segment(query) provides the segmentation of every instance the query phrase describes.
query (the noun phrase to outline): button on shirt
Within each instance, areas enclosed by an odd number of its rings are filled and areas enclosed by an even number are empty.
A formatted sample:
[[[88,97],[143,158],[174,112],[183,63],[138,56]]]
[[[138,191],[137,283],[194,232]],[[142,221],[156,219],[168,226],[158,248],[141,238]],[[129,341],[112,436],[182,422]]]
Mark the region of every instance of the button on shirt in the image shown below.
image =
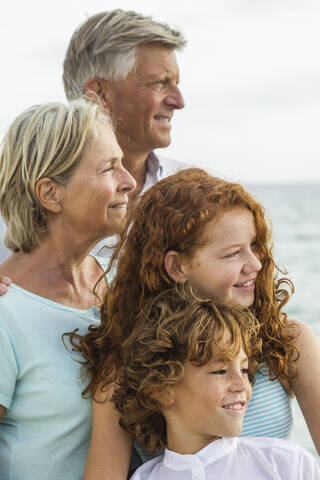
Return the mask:
[[[182,455],[166,449],[163,455],[157,457],[141,466],[130,480],[215,480],[219,479],[230,480],[320,480],[320,473],[319,466],[315,458],[307,451],[293,443],[280,439],[272,438],[239,437],[235,438],[224,438],[213,442],[194,455]]]

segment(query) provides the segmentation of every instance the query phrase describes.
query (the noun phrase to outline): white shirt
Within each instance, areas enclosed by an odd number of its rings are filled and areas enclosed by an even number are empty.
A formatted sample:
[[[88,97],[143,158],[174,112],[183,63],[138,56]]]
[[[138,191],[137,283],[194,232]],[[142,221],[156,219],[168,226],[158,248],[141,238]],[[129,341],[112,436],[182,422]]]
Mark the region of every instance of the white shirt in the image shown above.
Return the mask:
[[[153,152],[148,156],[147,163],[147,173],[145,183],[141,193],[143,193],[149,188],[160,180],[177,172],[178,171],[191,167],[191,165],[162,157],[156,156]],[[112,246],[116,244],[118,237],[116,236],[106,238],[100,242],[93,248],[91,253],[104,257],[110,257],[113,250]],[[0,215],[0,264],[9,257],[12,252],[4,246],[4,240],[6,226]],[[112,248],[104,248],[100,253],[99,250],[106,245]]]
[[[261,437],[247,437],[237,438],[224,438],[213,442],[194,455],[182,455],[166,449],[164,454],[151,460],[140,467],[131,478],[131,480],[247,480],[320,480],[320,469],[315,457],[305,450],[294,443],[281,439]]]

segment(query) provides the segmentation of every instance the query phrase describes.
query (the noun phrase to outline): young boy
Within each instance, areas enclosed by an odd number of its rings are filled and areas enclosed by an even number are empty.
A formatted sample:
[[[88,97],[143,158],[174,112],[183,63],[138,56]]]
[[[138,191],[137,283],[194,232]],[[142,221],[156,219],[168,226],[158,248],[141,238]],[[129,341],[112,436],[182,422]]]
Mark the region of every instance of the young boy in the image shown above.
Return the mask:
[[[164,453],[141,466],[131,480],[207,480],[221,478],[225,480],[250,479],[268,480],[277,479],[320,480],[319,466],[313,456],[303,449],[288,441],[272,438],[237,438],[241,431],[243,418],[251,395],[251,382],[259,356],[258,324],[251,313],[229,307],[217,307],[213,302],[197,298],[191,293],[180,293],[176,290],[170,290],[160,295],[150,304],[144,308],[136,327],[123,346],[123,367],[118,388],[112,399],[122,415],[120,423],[125,430],[133,433],[137,441],[153,452]]]

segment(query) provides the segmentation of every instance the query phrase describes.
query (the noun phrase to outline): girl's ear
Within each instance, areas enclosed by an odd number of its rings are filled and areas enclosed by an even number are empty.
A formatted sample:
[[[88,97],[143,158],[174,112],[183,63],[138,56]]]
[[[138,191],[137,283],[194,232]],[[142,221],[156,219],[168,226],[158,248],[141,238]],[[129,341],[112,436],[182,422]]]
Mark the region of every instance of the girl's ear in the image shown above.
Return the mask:
[[[63,186],[59,185],[49,178],[42,178],[36,183],[35,192],[36,190],[36,195],[40,204],[47,210],[53,213],[57,214],[61,212],[62,208],[61,202],[62,198],[62,194]]]
[[[185,272],[186,260],[182,261],[181,254],[173,250],[169,250],[164,257],[164,267],[167,273],[172,280],[178,283],[186,283],[187,279]]]

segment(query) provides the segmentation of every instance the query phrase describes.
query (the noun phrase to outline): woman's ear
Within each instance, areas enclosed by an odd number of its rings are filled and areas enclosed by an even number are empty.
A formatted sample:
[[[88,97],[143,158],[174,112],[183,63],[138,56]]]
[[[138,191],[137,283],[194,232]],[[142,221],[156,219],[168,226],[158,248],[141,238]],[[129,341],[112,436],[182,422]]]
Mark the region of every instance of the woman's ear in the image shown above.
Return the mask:
[[[61,213],[62,207],[61,202],[62,198],[63,186],[58,184],[49,178],[41,178],[36,184],[36,195],[40,204],[47,210],[55,214]]]
[[[171,279],[178,283],[186,283],[187,279],[185,272],[186,261],[181,261],[181,254],[173,250],[169,250],[164,257],[164,267],[167,273]]]

